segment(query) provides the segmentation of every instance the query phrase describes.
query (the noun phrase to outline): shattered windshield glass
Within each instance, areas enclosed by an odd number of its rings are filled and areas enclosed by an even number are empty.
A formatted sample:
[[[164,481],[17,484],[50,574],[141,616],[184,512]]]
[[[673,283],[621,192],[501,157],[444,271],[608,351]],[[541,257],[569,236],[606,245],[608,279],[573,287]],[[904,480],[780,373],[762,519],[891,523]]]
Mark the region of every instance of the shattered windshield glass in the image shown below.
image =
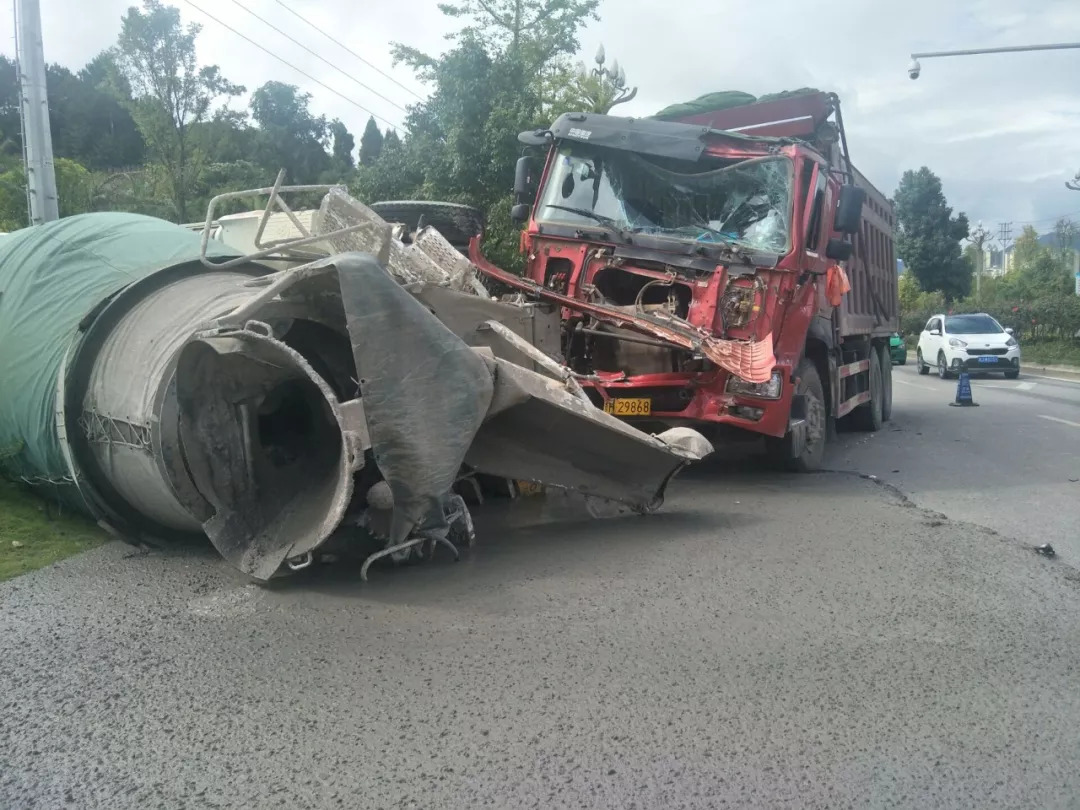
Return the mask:
[[[621,233],[637,233],[703,242],[724,242],[766,252],[787,253],[790,248],[793,164],[785,156],[735,160],[705,158],[699,162],[654,159],[630,152],[593,148],[576,144],[559,150],[538,207],[537,218],[543,222],[581,225],[598,223]]]

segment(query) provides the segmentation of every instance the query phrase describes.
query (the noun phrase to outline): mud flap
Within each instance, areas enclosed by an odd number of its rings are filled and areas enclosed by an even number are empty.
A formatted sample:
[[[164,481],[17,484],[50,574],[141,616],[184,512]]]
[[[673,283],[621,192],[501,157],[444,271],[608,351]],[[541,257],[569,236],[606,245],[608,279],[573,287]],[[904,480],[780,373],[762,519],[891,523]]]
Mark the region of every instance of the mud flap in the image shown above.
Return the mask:
[[[792,458],[800,458],[806,450],[807,446],[808,426],[806,419],[806,397],[802,394],[793,394],[791,404],[789,430],[791,438],[790,443],[790,454]]]

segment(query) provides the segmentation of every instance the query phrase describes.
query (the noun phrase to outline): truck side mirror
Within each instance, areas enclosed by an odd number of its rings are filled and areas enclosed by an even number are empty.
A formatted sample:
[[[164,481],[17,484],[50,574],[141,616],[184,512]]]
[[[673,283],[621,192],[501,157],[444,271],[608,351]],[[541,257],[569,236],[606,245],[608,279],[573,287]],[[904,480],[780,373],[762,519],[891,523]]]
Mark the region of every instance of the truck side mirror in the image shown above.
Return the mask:
[[[533,159],[528,156],[523,156],[517,160],[515,168],[514,188],[515,204],[512,208],[510,215],[513,222],[518,225],[522,225],[527,222],[531,213],[531,202],[534,194],[533,185]]]
[[[852,185],[845,185],[841,187],[834,222],[834,230],[847,234],[854,234],[859,232],[862,218],[862,210],[866,196],[865,190]]]
[[[531,212],[531,206],[525,202],[513,205],[510,212],[511,221],[517,225],[521,226],[528,222]]]
[[[853,244],[844,240],[835,238],[830,238],[827,244],[826,251],[826,257],[835,261],[847,261],[852,256],[853,250]]]
[[[523,156],[516,162],[514,185],[513,189],[517,203],[530,202],[533,192],[532,176],[533,174],[533,161],[531,157],[527,156]]]

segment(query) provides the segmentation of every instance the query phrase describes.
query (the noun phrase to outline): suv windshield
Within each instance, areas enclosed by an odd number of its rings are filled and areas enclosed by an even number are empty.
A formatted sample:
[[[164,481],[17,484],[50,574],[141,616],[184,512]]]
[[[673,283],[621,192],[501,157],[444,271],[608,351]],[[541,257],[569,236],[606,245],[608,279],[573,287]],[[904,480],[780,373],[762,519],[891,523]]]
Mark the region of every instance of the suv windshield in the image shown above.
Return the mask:
[[[537,219],[552,223],[606,225],[622,231],[708,242],[725,242],[762,251],[784,254],[790,250],[793,169],[790,159],[780,157],[728,160],[707,157],[698,162],[651,158],[629,152],[569,144],[558,151],[537,210]]]
[[[991,317],[987,315],[961,315],[945,317],[945,331],[949,334],[998,334],[1004,331],[998,323]]]

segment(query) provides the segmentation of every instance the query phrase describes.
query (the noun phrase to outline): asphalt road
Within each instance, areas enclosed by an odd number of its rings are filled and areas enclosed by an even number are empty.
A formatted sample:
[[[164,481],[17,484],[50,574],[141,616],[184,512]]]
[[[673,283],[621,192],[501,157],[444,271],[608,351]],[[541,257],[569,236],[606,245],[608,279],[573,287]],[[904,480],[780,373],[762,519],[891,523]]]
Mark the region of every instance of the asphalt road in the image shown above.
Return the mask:
[[[976,382],[977,410],[947,408],[949,385],[898,370],[896,432],[843,436],[829,462],[835,469],[858,469],[911,488],[913,501],[887,486],[847,473],[776,477],[745,467],[702,466],[681,478],[660,515],[591,521],[571,505],[535,501],[478,515],[482,541],[466,561],[378,572],[363,586],[351,566],[325,567],[271,588],[248,585],[205,548],[139,553],[117,543],[0,586],[0,807],[177,808],[225,807],[354,808],[1075,807],[1080,793],[1080,575],[1062,559],[1042,558],[1027,547],[1078,524],[1065,477],[1080,429],[1041,416],[1075,421],[1075,388],[998,389]]]
[[[973,398],[979,408],[948,407],[956,395],[957,381],[942,381],[934,374],[919,376],[913,363],[894,367],[895,418],[878,434],[844,434],[828,461],[832,467],[874,474],[902,489],[921,506],[1037,544],[1048,543],[1069,563],[1080,568],[1080,382],[1023,374],[1017,381],[1006,380],[999,374],[972,378]]]

